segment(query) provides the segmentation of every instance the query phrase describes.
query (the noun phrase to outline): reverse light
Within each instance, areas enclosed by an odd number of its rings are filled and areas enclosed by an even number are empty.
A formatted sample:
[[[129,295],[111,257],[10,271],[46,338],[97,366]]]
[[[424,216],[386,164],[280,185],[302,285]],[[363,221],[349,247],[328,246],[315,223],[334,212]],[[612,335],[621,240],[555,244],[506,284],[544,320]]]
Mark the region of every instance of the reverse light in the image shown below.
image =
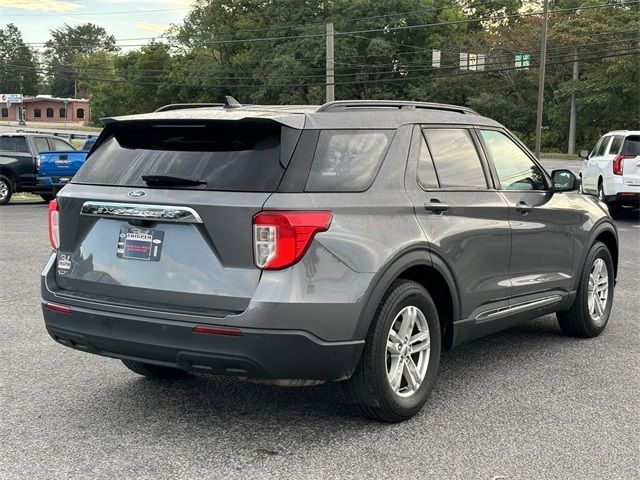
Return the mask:
[[[52,200],[49,204],[49,237],[52,247],[56,250],[58,249],[60,241],[59,238],[59,210],[58,205],[56,200]]]
[[[623,163],[625,159],[634,157],[622,155],[617,155],[614,159],[612,165],[613,174],[618,175],[623,175]]]
[[[316,233],[325,231],[329,228],[332,218],[332,213],[328,211],[264,211],[255,215],[253,219],[254,257],[255,265],[259,268],[267,270],[284,269],[298,262],[307,251]]]

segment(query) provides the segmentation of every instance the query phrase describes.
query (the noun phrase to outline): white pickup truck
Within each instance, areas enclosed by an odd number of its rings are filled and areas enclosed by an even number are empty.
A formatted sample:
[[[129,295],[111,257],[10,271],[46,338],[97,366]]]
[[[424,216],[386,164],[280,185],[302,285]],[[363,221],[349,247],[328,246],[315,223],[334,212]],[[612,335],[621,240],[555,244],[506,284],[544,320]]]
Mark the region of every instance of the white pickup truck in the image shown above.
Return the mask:
[[[640,131],[625,131],[612,131],[600,138],[591,152],[584,150],[580,152],[580,157],[584,158],[584,162],[579,174],[582,180],[582,188],[584,192],[598,195],[600,199],[611,207],[630,205],[636,206],[640,205]]]

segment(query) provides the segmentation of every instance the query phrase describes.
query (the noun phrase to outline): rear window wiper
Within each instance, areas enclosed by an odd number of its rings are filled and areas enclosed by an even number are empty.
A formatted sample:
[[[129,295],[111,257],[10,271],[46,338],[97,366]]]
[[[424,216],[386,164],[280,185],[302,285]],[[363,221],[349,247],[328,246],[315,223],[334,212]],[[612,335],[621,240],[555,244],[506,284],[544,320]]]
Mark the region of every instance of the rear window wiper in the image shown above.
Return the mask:
[[[142,180],[149,186],[185,186],[206,185],[207,182],[200,180],[191,178],[160,174],[141,175]]]

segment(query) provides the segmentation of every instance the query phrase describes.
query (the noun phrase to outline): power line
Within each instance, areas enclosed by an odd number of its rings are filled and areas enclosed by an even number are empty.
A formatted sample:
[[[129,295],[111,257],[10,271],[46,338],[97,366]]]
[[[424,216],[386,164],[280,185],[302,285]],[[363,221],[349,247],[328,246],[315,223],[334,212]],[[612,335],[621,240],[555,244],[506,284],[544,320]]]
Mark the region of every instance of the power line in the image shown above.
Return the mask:
[[[351,77],[366,74],[396,74],[409,66],[411,72],[415,72],[435,70],[441,70],[449,68],[458,68],[458,66],[448,67],[434,67],[428,63],[420,62],[401,62],[395,63],[391,62],[371,64],[335,62],[347,69],[360,68],[368,69],[398,67],[390,71],[376,71],[348,73],[336,73],[335,77]],[[570,48],[572,52],[555,54],[555,58],[572,55],[575,47],[584,48],[592,46],[599,46],[624,43],[635,41],[640,37],[635,37],[602,42],[577,44],[567,47],[560,47],[548,50],[551,53]],[[326,70],[322,67],[314,67],[304,66],[305,70],[317,71],[315,74],[301,74],[282,76],[262,76],[261,80],[278,80],[312,78],[318,78],[324,76]],[[71,64],[63,64],[59,67],[76,69],[86,74],[105,74],[104,63],[94,63],[85,65]],[[135,73],[138,78],[154,77],[171,74],[169,69],[154,69],[136,68]],[[488,51],[484,55],[493,56],[501,56],[506,59],[495,62],[485,62],[484,65],[497,64],[503,65],[513,61],[507,57],[514,55],[510,52]],[[225,80],[230,76],[188,75],[192,79]],[[234,80],[256,80],[256,77],[234,76]],[[58,76],[62,73],[56,73],[55,68],[49,68],[53,76]],[[15,67],[31,68],[31,65],[23,65],[11,64]],[[455,51],[450,51],[455,55],[467,52]],[[529,53],[535,59],[539,53]],[[420,68],[427,66],[431,68]],[[609,50],[601,52],[605,53]]]
[[[346,36],[355,34],[400,31],[422,28],[463,24],[477,22],[495,21],[513,18],[522,18],[530,16],[538,16],[543,12],[538,11],[534,12],[469,18],[458,20],[411,25],[402,25],[394,27],[387,27],[347,31],[342,32],[338,31],[334,35]],[[199,42],[198,45],[217,45],[243,43],[251,43],[286,40],[296,40],[308,38],[313,38],[324,37],[326,33],[319,33],[315,34],[309,34],[291,35],[267,37],[258,37],[243,39],[233,39]],[[604,8],[611,8],[639,4],[640,0],[631,0],[612,4],[601,4],[552,10],[550,14],[588,10]],[[117,47],[136,47],[145,46],[148,44],[121,44]],[[59,46],[63,48],[82,48],[82,44]]]
[[[164,82],[144,82],[132,80],[101,78],[87,78],[83,80],[110,83],[122,83],[136,85],[180,87],[185,88],[289,88],[319,86],[323,87],[324,83],[274,84],[269,85],[253,84],[176,84]],[[414,76],[409,74],[403,77],[375,79],[367,79],[348,81],[337,81],[335,85],[349,85],[375,83],[395,83],[416,80],[477,74],[488,74],[509,71],[526,71],[521,67],[513,67],[509,67],[480,70],[464,70],[463,73],[430,75],[431,76]],[[640,53],[640,49],[635,47],[631,49],[625,49],[591,52],[589,56],[582,57],[581,62],[597,61],[601,59],[633,55]],[[15,66],[10,64],[4,64],[8,67],[16,67],[15,71],[30,70],[45,74],[51,74],[51,70],[34,67]],[[573,62],[573,58],[551,62],[547,62],[547,65],[559,65]],[[459,69],[458,65],[449,67],[434,67],[429,71],[441,71],[447,69]],[[503,61],[484,65],[503,65],[510,62]],[[75,79],[75,77],[64,75],[56,75],[61,78]],[[566,55],[549,57],[553,59],[567,56]],[[402,72],[386,72],[398,74]],[[254,80],[263,80],[263,78],[257,78]],[[534,65],[529,68],[536,68]]]

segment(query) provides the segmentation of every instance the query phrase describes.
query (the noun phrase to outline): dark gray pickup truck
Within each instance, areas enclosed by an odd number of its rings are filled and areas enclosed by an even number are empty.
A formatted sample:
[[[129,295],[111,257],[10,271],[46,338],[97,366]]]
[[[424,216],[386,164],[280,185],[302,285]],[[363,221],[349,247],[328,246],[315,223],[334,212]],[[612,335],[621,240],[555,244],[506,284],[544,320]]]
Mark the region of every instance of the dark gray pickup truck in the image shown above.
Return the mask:
[[[55,196],[56,188],[49,185],[39,184],[37,177],[39,169],[40,152],[56,150],[75,150],[72,144],[65,140],[51,135],[23,133],[19,134],[6,134],[0,135],[0,205],[8,204],[14,192],[30,192],[38,194],[46,201],[52,200]]]

